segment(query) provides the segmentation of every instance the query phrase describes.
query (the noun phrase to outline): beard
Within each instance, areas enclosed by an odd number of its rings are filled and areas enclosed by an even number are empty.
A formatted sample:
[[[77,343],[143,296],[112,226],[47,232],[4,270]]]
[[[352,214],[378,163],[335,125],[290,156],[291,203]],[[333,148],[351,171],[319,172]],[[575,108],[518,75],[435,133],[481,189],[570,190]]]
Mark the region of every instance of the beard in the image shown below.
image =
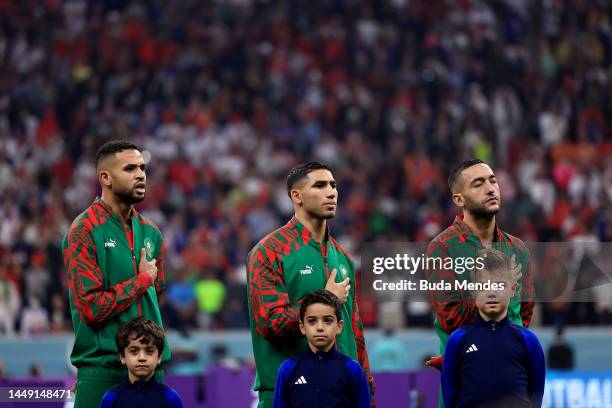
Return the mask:
[[[145,194],[140,195],[136,194],[135,190],[123,190],[113,191],[114,195],[122,202],[129,205],[135,204],[143,201],[145,197]]]
[[[501,208],[501,200],[498,201],[498,208],[487,208],[486,203],[476,202],[471,200],[464,196],[466,208],[468,212],[472,214],[474,218],[485,219],[490,219],[498,213]]]
[[[309,209],[305,208],[305,211],[311,218],[323,220],[333,219],[335,216],[335,211],[336,210],[332,211],[321,209]]]

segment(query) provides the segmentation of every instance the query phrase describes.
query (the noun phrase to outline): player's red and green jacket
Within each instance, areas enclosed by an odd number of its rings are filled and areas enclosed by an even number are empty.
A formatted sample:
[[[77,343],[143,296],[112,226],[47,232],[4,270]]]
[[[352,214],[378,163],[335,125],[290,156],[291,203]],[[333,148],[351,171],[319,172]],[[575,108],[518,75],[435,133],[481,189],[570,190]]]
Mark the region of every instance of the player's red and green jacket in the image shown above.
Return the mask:
[[[136,317],[142,316],[162,325],[158,302],[158,296],[165,287],[162,256],[162,234],[154,224],[133,209],[131,217],[132,229],[126,228],[117,213],[113,212],[110,206],[97,197],[92,205],[75,219],[62,242],[63,257],[68,279],[70,307],[75,337],[75,341],[71,355],[71,361],[74,366],[100,366],[120,369],[122,365],[118,357],[115,338],[121,324]],[[155,259],[158,271],[156,281],[144,273],[137,273],[142,248],[145,248],[147,260]],[[170,360],[170,351],[166,340],[162,358],[162,364]]]
[[[492,247],[505,253],[510,257],[514,254],[516,263],[521,265],[522,278],[519,282],[515,294],[509,304],[508,313],[509,319],[515,323],[524,327],[528,327],[532,317],[534,303],[533,268],[526,245],[519,239],[503,231],[496,225]],[[485,247],[479,238],[463,220],[463,215],[458,215],[452,224],[431,241],[427,250],[427,256],[445,258],[471,257],[475,258],[477,252]],[[440,351],[443,355],[449,335],[456,329],[474,321],[478,313],[475,303],[470,300],[452,300],[453,294],[444,294],[442,299],[438,297],[439,293],[431,291],[430,298],[435,314],[434,326],[441,341]],[[443,270],[429,271],[428,280],[433,281],[462,279],[453,270]]]
[[[369,365],[361,320],[356,300],[355,269],[351,258],[327,231],[327,240],[322,243],[315,241],[306,227],[293,217],[287,224],[266,236],[249,252],[247,263],[249,312],[250,324],[256,368],[255,391],[274,391],[278,369],[283,361],[300,353],[307,347],[306,339],[300,332],[298,323],[301,298],[307,294],[324,288],[331,272],[336,269],[338,282],[350,277],[351,290],[346,302],[342,307],[343,329],[336,342],[339,351],[358,361],[364,370],[373,394],[374,386]]]

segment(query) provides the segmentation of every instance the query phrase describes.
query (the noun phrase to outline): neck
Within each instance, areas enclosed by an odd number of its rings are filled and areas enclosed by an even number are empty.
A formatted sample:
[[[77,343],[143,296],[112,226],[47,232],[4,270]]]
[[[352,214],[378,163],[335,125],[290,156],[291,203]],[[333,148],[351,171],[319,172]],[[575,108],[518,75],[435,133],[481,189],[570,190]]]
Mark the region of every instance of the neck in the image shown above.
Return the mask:
[[[132,205],[124,203],[118,200],[111,192],[107,190],[103,190],[101,199],[112,208],[113,212],[117,213],[120,217],[124,223],[127,223],[131,214],[132,209]]]
[[[479,309],[479,313],[483,320],[487,322],[490,321],[500,321],[504,319],[507,315],[507,307],[503,312],[496,316],[497,315],[487,315],[481,311]]]
[[[149,375],[146,377],[139,377],[135,375],[130,371],[128,369],[128,379],[131,384],[132,384],[138,381],[148,381],[153,377],[154,373],[153,371],[150,375]]]
[[[488,243],[492,242],[494,238],[495,224],[495,214],[485,217],[481,217],[475,216],[471,213],[467,211],[464,211],[464,221],[483,243]]]
[[[308,215],[303,211],[296,209],[295,216],[298,220],[301,223],[310,231],[312,235],[314,240],[318,242],[322,242],[325,236],[326,228],[326,219],[314,218]]]

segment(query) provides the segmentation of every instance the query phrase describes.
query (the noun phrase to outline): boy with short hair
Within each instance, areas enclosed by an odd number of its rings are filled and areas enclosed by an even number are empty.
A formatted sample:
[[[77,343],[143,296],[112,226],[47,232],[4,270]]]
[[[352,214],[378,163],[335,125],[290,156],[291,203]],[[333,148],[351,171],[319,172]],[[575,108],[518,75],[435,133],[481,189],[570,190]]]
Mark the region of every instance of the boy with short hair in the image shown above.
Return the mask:
[[[369,387],[363,370],[358,362],[341,353],[335,349],[335,340],[342,330],[341,306],[337,297],[328,290],[319,290],[305,296],[301,302],[299,327],[302,334],[306,336],[308,343],[307,351],[284,361],[278,371],[274,397],[274,408],[320,407],[331,408],[349,407],[370,408],[370,398]]]
[[[475,322],[457,329],[450,336],[444,356],[441,378],[443,398],[446,408],[475,407],[540,407],[544,391],[545,375],[544,355],[540,344],[535,334],[527,328],[517,325],[508,319],[508,305],[517,285],[512,281],[510,260],[505,254],[492,248],[480,250],[476,257],[482,257],[484,268],[473,270],[473,281],[478,285],[483,285],[481,289],[473,292],[479,313]]]
[[[160,364],[164,345],[164,333],[162,328],[153,321],[140,317],[129,321],[123,325],[117,334],[115,339],[121,363],[127,366],[128,374],[125,380],[105,393],[100,404],[100,408],[119,408],[123,407],[136,408],[140,407],[155,408],[160,407],[182,408],[182,402],[178,394],[172,389],[156,381],[154,377],[156,367]]]

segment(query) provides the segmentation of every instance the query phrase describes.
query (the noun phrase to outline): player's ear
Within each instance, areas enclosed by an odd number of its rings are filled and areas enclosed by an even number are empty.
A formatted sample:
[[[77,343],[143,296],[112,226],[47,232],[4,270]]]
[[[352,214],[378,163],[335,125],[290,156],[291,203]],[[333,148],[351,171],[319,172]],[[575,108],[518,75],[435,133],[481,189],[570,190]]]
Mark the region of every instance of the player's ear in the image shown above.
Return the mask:
[[[301,192],[299,189],[295,189],[295,188],[291,190],[290,196],[293,203],[298,205],[302,204]]]
[[[98,172],[98,176],[100,184],[103,186],[110,187],[112,183],[112,179],[109,171],[104,169],[100,169]]]
[[[338,333],[339,335],[342,331],[343,325],[344,324],[343,320],[339,320],[338,323]]]
[[[299,322],[299,327],[302,335],[303,335],[307,334],[305,332],[304,325],[301,319]]]
[[[465,202],[461,194],[459,193],[453,193],[452,196],[452,200],[455,205],[459,207],[463,207],[465,204]]]
[[[122,353],[119,353],[119,357],[121,361],[122,365],[125,365],[126,364],[125,357]]]

